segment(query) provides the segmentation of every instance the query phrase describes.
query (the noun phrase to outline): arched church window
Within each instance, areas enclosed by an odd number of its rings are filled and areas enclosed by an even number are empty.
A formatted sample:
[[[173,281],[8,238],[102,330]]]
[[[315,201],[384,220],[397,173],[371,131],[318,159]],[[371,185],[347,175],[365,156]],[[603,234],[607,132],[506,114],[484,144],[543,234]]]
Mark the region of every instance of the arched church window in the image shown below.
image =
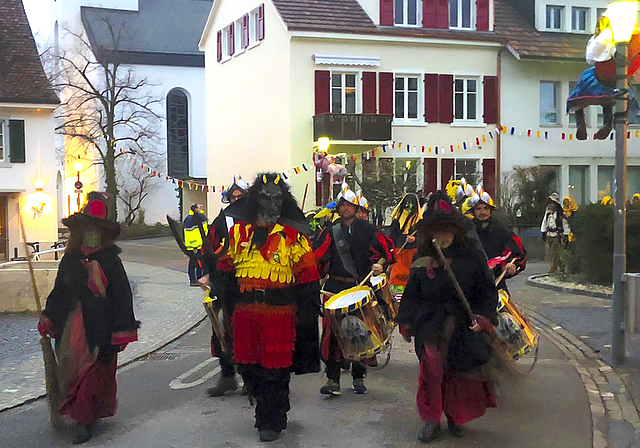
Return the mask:
[[[182,90],[174,89],[168,93],[166,102],[167,112],[167,151],[168,175],[175,178],[184,179],[189,176],[189,146],[188,123],[188,100],[186,95]]]

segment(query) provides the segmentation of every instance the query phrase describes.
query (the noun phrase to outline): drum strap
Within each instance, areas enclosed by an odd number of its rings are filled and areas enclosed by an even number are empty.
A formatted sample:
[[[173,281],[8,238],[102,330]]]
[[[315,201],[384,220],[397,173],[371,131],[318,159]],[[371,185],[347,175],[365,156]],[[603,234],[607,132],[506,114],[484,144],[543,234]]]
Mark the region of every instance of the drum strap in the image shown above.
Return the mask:
[[[349,245],[344,235],[341,224],[337,222],[332,228],[332,232],[337,249],[340,256],[343,267],[355,278],[358,279],[357,269],[356,271],[355,263],[351,255]]]

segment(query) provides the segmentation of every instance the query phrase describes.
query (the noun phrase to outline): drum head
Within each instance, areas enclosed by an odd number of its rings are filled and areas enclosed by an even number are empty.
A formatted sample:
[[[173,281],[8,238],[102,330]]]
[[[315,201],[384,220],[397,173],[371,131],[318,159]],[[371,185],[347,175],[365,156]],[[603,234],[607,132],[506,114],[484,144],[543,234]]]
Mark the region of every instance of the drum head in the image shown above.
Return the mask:
[[[335,295],[326,302],[324,306],[327,310],[333,314],[346,314],[363,306],[369,302],[373,298],[371,288],[363,286],[350,288]]]
[[[370,279],[371,284],[374,291],[377,291],[384,287],[387,283],[387,280],[386,275],[381,275],[377,276],[372,276]]]

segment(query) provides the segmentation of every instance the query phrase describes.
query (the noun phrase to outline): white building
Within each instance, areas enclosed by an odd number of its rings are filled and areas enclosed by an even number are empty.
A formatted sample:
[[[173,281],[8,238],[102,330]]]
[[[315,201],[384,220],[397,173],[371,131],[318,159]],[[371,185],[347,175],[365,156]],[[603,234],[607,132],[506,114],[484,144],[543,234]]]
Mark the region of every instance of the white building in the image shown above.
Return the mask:
[[[7,37],[0,39],[0,52],[3,56],[0,66],[0,262],[25,254],[20,234],[19,213],[23,217],[28,243],[40,243],[40,250],[49,249],[52,243],[58,241],[57,191],[62,191],[62,178],[57,168],[54,144],[54,124],[53,113],[59,102],[44,73],[21,0],[4,0],[0,5],[0,34]]]
[[[161,100],[155,107],[155,112],[162,117],[159,130],[160,144],[155,148],[164,160],[157,171],[159,175],[143,205],[146,223],[164,222],[166,214],[178,216],[178,195],[182,195],[183,207],[187,209],[192,203],[206,201],[203,190],[197,192],[184,188],[176,192],[177,184],[166,180],[167,176],[202,184],[206,176],[205,130],[203,120],[205,112],[204,77],[204,56],[198,49],[197,44],[211,4],[209,0],[70,0],[62,1],[50,0],[50,25],[42,30],[51,29],[51,35],[45,39],[56,48],[63,49],[73,40],[66,30],[82,34],[90,42],[93,53],[100,63],[115,57],[113,40],[106,29],[111,25],[120,35],[116,55],[126,68],[132,68],[137,79],[146,78],[152,86],[149,90],[150,95]],[[79,155],[84,167],[80,175],[86,191],[92,188],[105,188],[99,171],[90,167],[90,155],[81,154],[67,142],[66,179],[66,213],[74,212],[77,208],[73,185],[77,178],[74,166]],[[119,206],[119,218],[122,218],[122,206]]]

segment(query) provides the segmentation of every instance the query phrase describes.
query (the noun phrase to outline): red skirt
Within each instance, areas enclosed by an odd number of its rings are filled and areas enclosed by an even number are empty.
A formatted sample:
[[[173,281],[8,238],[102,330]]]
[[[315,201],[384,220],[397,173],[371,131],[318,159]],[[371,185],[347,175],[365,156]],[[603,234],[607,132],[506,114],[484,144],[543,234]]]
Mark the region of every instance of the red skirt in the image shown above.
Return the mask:
[[[116,376],[117,358],[115,354],[108,363],[97,361],[98,349],[90,353],[87,345],[81,309],[79,305],[68,317],[58,354],[60,364],[61,384],[65,393],[64,400],[59,409],[59,413],[71,417],[76,423],[87,425],[93,423],[98,419],[115,415],[117,407],[116,395],[117,391]]]
[[[289,368],[292,364],[292,358],[296,336],[296,305],[274,306],[264,304],[253,303],[236,305],[233,315],[232,321],[234,340],[234,358],[237,363],[246,364],[258,364],[270,369]]]

